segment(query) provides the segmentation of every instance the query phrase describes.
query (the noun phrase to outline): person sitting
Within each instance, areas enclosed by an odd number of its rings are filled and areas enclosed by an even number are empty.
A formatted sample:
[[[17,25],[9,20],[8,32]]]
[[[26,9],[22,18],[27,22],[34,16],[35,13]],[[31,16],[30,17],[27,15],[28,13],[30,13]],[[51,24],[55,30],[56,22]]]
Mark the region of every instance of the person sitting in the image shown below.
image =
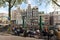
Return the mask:
[[[50,37],[54,36],[54,32],[55,31],[51,30],[50,29],[49,34]]]
[[[40,30],[38,28],[36,31],[37,38],[40,38]]]
[[[21,29],[17,28],[17,33],[18,37],[20,34],[20,30]]]
[[[27,37],[28,36],[27,31],[28,30],[24,30],[24,35],[22,36]]]
[[[31,29],[26,31],[28,32],[27,33],[29,37],[34,37],[35,32]]]
[[[20,33],[23,33],[24,31],[24,29],[20,27],[19,30],[20,28]]]
[[[46,27],[45,26],[43,32],[42,30],[43,36],[48,36],[48,28]]]
[[[17,29],[18,28],[14,27],[13,26],[12,31],[14,34],[15,35],[17,35]]]

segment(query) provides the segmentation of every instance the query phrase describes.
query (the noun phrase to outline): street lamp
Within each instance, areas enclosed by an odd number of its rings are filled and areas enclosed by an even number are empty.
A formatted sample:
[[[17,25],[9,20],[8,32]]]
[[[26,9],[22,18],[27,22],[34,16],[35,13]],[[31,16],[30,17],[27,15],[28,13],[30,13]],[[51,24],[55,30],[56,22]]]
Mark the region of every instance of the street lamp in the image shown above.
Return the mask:
[[[25,16],[22,16],[23,24],[22,26],[24,29],[25,25],[24,23],[25,23],[24,19],[25,21]]]
[[[22,25],[24,29],[24,22],[25,16],[22,16],[23,24]]]
[[[40,15],[40,19],[39,22],[40,20],[39,25],[40,26],[39,29],[41,32],[42,30],[42,17]]]

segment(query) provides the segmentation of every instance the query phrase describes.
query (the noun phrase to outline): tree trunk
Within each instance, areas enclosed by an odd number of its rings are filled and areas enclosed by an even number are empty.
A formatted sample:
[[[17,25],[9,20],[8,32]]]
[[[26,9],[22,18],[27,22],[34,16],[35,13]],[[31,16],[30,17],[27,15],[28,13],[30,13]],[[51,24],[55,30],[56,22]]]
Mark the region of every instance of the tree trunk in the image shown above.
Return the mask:
[[[11,20],[11,1],[9,1],[9,10],[8,10],[9,12],[8,17],[9,15],[9,20]]]
[[[11,31],[11,27],[10,29],[11,25],[11,0],[9,0],[9,4],[8,13],[8,20],[10,21],[8,31],[9,34]]]
[[[9,20],[11,20],[11,8],[9,8],[9,15],[8,13],[9,17]]]

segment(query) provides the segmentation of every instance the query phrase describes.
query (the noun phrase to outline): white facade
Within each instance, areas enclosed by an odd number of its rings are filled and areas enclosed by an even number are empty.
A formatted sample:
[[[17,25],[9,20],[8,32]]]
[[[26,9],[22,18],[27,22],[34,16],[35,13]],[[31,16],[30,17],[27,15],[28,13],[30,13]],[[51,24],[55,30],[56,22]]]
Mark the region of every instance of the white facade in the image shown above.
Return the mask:
[[[32,11],[31,6],[32,5],[28,4],[27,13],[27,17],[31,17],[32,15]]]
[[[12,11],[11,16],[11,20],[16,20],[17,10],[13,10],[15,11]]]
[[[33,11],[33,16],[36,17],[38,16],[38,8],[39,7],[35,6],[32,11]]]
[[[16,24],[22,24],[22,19],[20,7],[16,7],[18,8],[12,12],[12,15],[11,20],[16,20]]]
[[[32,12],[31,5],[29,3],[26,11],[27,12],[26,23],[30,25],[31,24],[30,19],[32,16]]]
[[[21,14],[19,15],[17,15],[16,22],[18,24],[22,24],[22,18]]]
[[[22,19],[20,7],[18,7],[17,10],[16,22],[18,24],[22,24]]]

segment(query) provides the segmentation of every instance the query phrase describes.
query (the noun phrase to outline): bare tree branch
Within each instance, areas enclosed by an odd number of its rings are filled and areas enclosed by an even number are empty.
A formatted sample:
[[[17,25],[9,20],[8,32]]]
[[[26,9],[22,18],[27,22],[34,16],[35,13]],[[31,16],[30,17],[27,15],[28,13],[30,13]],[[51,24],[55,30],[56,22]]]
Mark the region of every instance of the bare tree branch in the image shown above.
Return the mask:
[[[56,1],[52,0],[52,2],[54,2],[59,8],[60,6]]]
[[[13,7],[16,1],[17,0],[15,0],[13,4],[12,6],[11,4],[11,9]]]
[[[5,0],[2,0],[3,3],[5,3]]]

